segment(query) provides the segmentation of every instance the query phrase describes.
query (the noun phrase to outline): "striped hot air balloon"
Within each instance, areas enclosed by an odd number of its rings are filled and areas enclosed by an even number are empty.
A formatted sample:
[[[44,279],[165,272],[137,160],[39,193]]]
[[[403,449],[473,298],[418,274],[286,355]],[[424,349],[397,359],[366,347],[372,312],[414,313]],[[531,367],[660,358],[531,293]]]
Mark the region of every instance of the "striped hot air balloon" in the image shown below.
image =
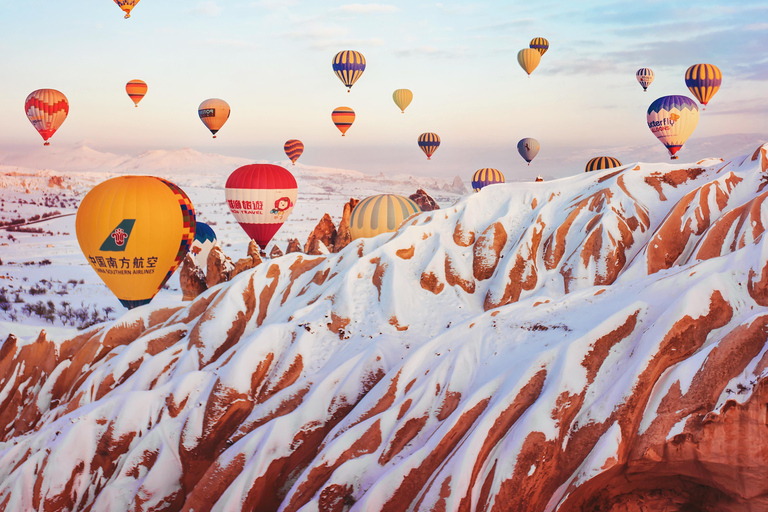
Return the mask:
[[[705,107],[721,86],[722,80],[722,74],[719,68],[710,64],[697,64],[688,68],[685,74],[685,81],[686,85],[692,93],[699,101]]]
[[[413,98],[413,93],[408,89],[398,89],[393,92],[393,99],[396,105],[401,109],[401,113],[404,113],[405,108],[410,104]]]
[[[332,63],[333,71],[337,76],[348,88],[349,93],[352,86],[360,77],[364,71],[366,66],[366,62],[364,57],[360,52],[348,50],[337,53],[334,57]]]
[[[143,98],[148,90],[147,84],[141,80],[136,79],[129,81],[126,85],[126,91],[131,100],[134,102],[137,108],[139,103]]]
[[[227,102],[220,99],[212,98],[202,102],[198,108],[198,113],[201,120],[211,132],[215,139],[217,133],[226,122],[230,115],[230,108]]]
[[[303,143],[297,139],[289,139],[284,145],[284,149],[285,153],[289,158],[292,162],[293,166],[295,163],[301,155],[303,153],[304,147]]]
[[[382,194],[369,197],[359,202],[352,211],[350,219],[350,232],[352,239],[373,237],[383,233],[396,231],[405,219],[416,213],[420,213],[421,209],[414,201],[406,197],[392,194]]]
[[[673,160],[678,158],[676,154],[695,129],[699,119],[699,112],[695,101],[685,96],[673,95],[659,98],[650,105],[647,112],[647,125],[652,132],[667,148]]]
[[[95,271],[125,307],[130,309],[150,302],[181,263],[196,236],[196,221],[194,208],[188,196],[176,185],[163,179],[151,176],[120,176],[108,180],[94,187],[81,201],[76,218],[77,239],[83,253]]]
[[[25,112],[29,120],[33,126],[40,134],[44,140],[44,146],[50,145],[49,138],[57,131],[68,115],[69,107],[68,101],[64,94],[54,89],[39,89],[29,94],[25,101]]]
[[[432,155],[440,145],[440,138],[437,134],[429,132],[421,134],[418,139],[418,144],[421,149],[425,154],[430,161]]]
[[[343,107],[337,107],[332,113],[332,121],[342,134],[344,137],[346,132],[351,126],[355,119],[355,112],[349,107],[341,106]]]
[[[640,68],[636,73],[636,78],[637,80],[643,88],[645,93],[647,91],[647,87],[652,83],[655,77],[654,72],[649,68]]]
[[[585,167],[585,172],[588,172],[606,169],[610,168],[619,167],[623,165],[619,160],[613,157],[603,156],[599,156],[593,158],[589,160]]]
[[[225,187],[225,195],[229,208],[245,232],[264,250],[267,245],[283,224],[292,211],[297,199],[297,183],[293,175],[285,168],[269,164],[251,164],[236,169],[228,178]]]
[[[483,188],[488,185],[505,183],[504,175],[498,170],[494,168],[483,168],[476,171],[473,175],[471,185],[475,192],[479,192]]]
[[[529,165],[538,153],[540,148],[539,142],[533,138],[523,138],[518,142],[517,146],[519,154],[527,161]]]
[[[522,50],[518,53],[517,58],[519,64],[527,73],[530,77],[530,75],[540,63],[541,55],[537,49],[527,48]]]
[[[547,39],[541,37],[537,37],[532,39],[529,45],[529,48],[537,50],[540,54],[542,56],[545,54],[549,47],[549,43]]]
[[[114,0],[117,5],[125,12],[124,18],[126,19],[130,18],[130,14],[132,10],[140,0]]]

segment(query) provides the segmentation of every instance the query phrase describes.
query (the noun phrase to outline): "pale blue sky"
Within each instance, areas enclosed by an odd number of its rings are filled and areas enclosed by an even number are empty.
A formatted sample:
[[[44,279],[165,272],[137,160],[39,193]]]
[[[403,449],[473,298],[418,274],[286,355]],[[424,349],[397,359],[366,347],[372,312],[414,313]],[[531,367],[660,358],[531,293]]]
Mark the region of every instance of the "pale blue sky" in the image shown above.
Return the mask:
[[[645,110],[654,99],[665,94],[689,94],[682,76],[689,65],[702,62],[715,64],[724,72],[723,86],[708,107],[690,141],[739,133],[768,135],[768,5],[765,1],[673,2],[662,1],[520,2],[335,2],[314,0],[209,1],[141,0],[127,21],[112,0],[0,0],[0,53],[2,57],[0,108],[0,150],[43,144],[23,113],[25,95],[38,88],[57,88],[70,99],[71,115],[50,141],[62,145],[85,141],[94,149],[136,154],[146,150],[182,148],[269,160],[283,160],[282,143],[289,138],[301,138],[307,149],[299,162],[361,170],[439,175],[469,174],[479,167],[495,167],[510,175],[566,175],[575,170],[582,155],[636,156],[630,149],[652,145],[643,161],[668,161],[666,151],[645,125]],[[362,52],[368,61],[366,71],[349,94],[330,68],[334,53],[350,48]],[[197,116],[198,103],[215,96],[230,103],[233,115],[214,141]],[[551,47],[529,79],[517,63],[516,55],[535,36],[547,37]],[[343,139],[331,122],[330,112],[339,105],[354,108],[358,119]],[[538,138],[542,150],[529,168],[516,152],[516,142],[523,137]],[[443,142],[429,163],[415,141],[424,131],[438,132]],[[146,80],[150,91],[136,109],[123,88],[133,78]],[[415,98],[403,116],[390,97],[396,88],[411,88]],[[633,73],[640,67],[652,67],[657,78],[644,94]],[[697,155],[682,148],[681,160],[729,154]]]

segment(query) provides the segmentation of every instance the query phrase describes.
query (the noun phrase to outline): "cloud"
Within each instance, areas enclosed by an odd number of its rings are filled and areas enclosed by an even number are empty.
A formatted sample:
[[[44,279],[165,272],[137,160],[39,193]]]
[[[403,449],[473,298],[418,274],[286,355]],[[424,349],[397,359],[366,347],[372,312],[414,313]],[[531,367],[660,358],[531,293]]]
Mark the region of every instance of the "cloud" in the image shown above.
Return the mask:
[[[242,40],[232,39],[207,39],[203,41],[204,45],[214,46],[218,46],[232,48],[257,48],[257,45],[252,42]]]
[[[344,12],[357,13],[386,13],[395,12],[399,10],[396,6],[388,4],[381,4],[375,3],[365,4],[356,3],[352,4],[343,5],[335,9],[336,10]]]
[[[298,0],[259,0],[250,4],[251,7],[260,7],[271,10],[278,10],[287,7],[298,5]]]
[[[221,15],[222,8],[218,6],[215,1],[199,1],[197,6],[189,10],[189,12],[206,16],[215,17]]]
[[[314,49],[341,49],[345,47],[351,47],[380,46],[384,44],[383,39],[375,37],[369,38],[356,38],[348,37],[349,32],[349,28],[335,25],[323,25],[321,26],[316,26],[306,29],[285,34],[285,37],[292,39],[301,39],[310,41],[309,46]]]
[[[424,56],[431,58],[448,58],[452,59],[465,57],[469,55],[469,51],[466,47],[440,48],[429,46],[421,46],[419,47],[396,50],[394,54],[399,57]]]

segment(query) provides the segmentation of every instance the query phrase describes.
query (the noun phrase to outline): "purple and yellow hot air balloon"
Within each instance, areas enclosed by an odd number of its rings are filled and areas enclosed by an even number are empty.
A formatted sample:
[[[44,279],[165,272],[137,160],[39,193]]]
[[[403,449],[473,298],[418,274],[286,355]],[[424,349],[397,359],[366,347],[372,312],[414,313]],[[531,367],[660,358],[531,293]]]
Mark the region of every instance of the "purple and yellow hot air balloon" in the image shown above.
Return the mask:
[[[494,168],[483,168],[478,170],[473,174],[471,184],[475,192],[479,192],[483,188],[488,185],[505,183],[505,177],[500,171]]]
[[[301,155],[303,153],[304,147],[303,143],[297,139],[289,139],[284,145],[284,149],[285,153],[289,158],[292,162],[293,166],[295,163]]]
[[[440,145],[440,137],[435,133],[427,132],[420,135],[418,139],[418,144],[421,149],[425,154],[430,161],[432,155]]]
[[[685,82],[687,87],[703,106],[706,106],[711,99],[721,86],[722,80],[722,72],[716,66],[709,64],[696,64],[688,68],[685,74]]]
[[[585,167],[585,172],[589,172],[622,166],[622,163],[617,159],[613,157],[605,156],[599,156],[593,158],[589,160]]]
[[[654,81],[655,75],[653,71],[649,68],[640,68],[636,73],[636,78],[637,80],[643,88],[645,93],[647,91],[647,87]]]
[[[140,0],[114,0],[115,3],[123,10],[125,14],[124,18],[126,19],[130,18],[130,14],[132,10]]]
[[[351,87],[360,77],[364,71],[366,66],[366,62],[364,57],[360,52],[348,50],[337,53],[334,57],[332,63],[333,71],[337,76],[348,88],[348,92],[351,92]]]
[[[676,95],[660,97],[650,105],[647,112],[647,125],[652,132],[667,148],[673,160],[678,158],[676,154],[698,125],[699,113],[696,102],[686,96]]]
[[[542,37],[537,37],[532,39],[529,45],[529,48],[537,50],[542,57],[546,53],[549,47],[549,43],[548,40]]]

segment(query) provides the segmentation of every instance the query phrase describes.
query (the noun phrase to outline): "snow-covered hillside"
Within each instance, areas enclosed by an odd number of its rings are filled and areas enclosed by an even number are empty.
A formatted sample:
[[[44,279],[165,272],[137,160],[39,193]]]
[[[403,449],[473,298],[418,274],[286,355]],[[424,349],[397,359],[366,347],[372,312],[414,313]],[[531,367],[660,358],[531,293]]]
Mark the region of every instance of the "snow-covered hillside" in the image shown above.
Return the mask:
[[[413,216],[397,233],[356,241],[338,254],[326,256],[287,255],[267,262],[185,304],[149,304],[64,342],[42,335],[36,340],[7,339],[0,350],[0,510],[364,511],[577,510],[763,510],[768,508],[768,437],[765,433],[768,320],[768,248],[766,244],[768,144],[741,158],[684,164],[637,164],[550,182],[497,184],[441,210]]]

